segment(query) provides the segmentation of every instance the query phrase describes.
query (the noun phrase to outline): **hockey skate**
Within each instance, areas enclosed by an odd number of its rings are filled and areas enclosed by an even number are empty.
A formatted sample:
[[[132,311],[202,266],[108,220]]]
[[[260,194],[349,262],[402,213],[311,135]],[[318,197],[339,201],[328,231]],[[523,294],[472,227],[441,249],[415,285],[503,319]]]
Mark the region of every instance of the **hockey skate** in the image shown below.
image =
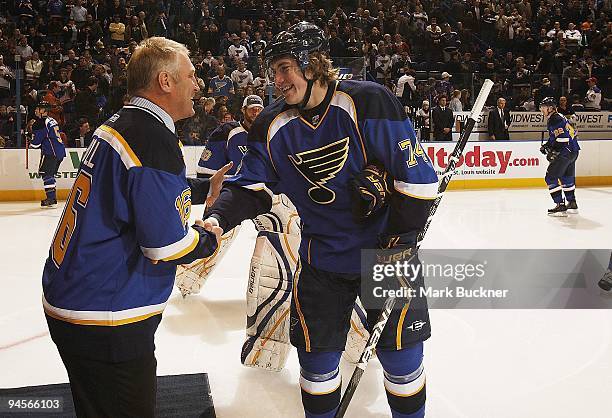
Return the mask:
[[[41,207],[46,208],[53,208],[57,205],[57,201],[58,200],[54,199],[47,198],[41,201]]]
[[[554,208],[550,209],[548,209],[548,214],[549,216],[562,217],[566,217],[567,215],[567,208],[565,204],[563,203],[558,203]]]
[[[612,291],[612,270],[607,270],[603,277],[602,277],[598,283],[598,286],[603,290],[607,292],[608,292]]]
[[[572,214],[577,214],[578,212],[578,207],[576,202],[575,200],[573,201],[568,201],[566,206],[567,208],[567,213]]]

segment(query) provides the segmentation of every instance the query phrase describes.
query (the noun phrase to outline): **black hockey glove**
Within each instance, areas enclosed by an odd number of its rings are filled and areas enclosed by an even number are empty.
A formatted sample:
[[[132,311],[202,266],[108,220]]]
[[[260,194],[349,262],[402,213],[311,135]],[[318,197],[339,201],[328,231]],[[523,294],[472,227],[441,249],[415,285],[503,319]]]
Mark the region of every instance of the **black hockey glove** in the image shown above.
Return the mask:
[[[416,267],[404,271],[418,272],[417,276],[406,276],[398,277],[398,282],[393,281],[388,285],[395,286],[399,285],[412,287],[421,286],[423,278],[420,269],[417,269],[416,266],[421,264],[418,256],[417,233],[407,233],[391,235],[384,235],[379,238],[380,247],[385,250],[384,255],[378,259],[379,263],[395,265],[397,263],[412,265]]]
[[[547,144],[542,145],[540,149],[540,152],[546,155],[546,159],[550,162],[552,162],[560,155],[560,151],[556,150],[552,146],[547,143]]]
[[[389,175],[381,166],[372,164],[366,167],[363,171],[350,180],[349,187],[352,203],[352,214],[355,222],[362,223],[370,216],[386,205],[391,195],[391,180]]]

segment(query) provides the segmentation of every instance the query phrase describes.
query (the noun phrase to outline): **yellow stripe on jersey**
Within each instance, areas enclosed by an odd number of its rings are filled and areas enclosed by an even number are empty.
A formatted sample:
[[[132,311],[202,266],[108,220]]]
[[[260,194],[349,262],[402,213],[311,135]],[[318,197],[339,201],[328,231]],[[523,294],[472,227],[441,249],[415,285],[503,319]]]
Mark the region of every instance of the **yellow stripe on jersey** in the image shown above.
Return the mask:
[[[128,169],[135,166],[141,167],[142,164],[127,142],[119,132],[112,128],[106,125],[101,125],[94,134],[101,139],[105,140],[107,142],[119,153],[122,160]]]

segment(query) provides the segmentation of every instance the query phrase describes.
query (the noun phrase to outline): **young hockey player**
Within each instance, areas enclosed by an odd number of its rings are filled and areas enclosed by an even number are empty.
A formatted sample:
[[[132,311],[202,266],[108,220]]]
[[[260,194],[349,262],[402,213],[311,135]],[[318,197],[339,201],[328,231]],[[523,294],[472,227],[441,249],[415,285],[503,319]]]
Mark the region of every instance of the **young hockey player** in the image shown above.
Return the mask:
[[[548,210],[548,216],[567,216],[567,213],[578,213],[578,208],[575,196],[575,163],[578,157],[580,148],[574,129],[566,117],[556,112],[556,100],[551,97],[546,97],[541,102],[539,108],[547,119],[547,127],[549,134],[549,139],[540,149],[550,163],[546,173],[545,180],[552,198],[556,206]]]
[[[275,37],[265,49],[266,65],[283,97],[263,110],[250,130],[247,143],[248,149],[237,176],[226,181],[219,199],[207,213],[205,228],[220,227],[226,231],[243,221],[269,211],[274,194],[285,193],[295,205],[302,221],[302,231],[291,302],[291,343],[297,347],[301,370],[302,402],[307,417],[332,417],[340,401],[341,378],[338,365],[350,325],[351,312],[360,288],[360,250],[371,248],[392,248],[398,251],[416,247],[416,236],[424,225],[438,188],[437,177],[431,163],[418,142],[413,128],[397,98],[379,84],[356,81],[337,82],[337,73],[326,56],[327,40],[322,30],[310,23],[300,22]],[[425,408],[425,376],[422,363],[423,341],[431,335],[425,299],[417,296],[393,312],[378,344],[377,355],[384,368],[384,383],[393,417],[423,417]],[[391,193],[386,187],[376,188],[373,184],[384,184],[387,171],[393,178]],[[368,319],[374,320],[378,311],[368,311]],[[422,287],[422,279],[414,284]]]

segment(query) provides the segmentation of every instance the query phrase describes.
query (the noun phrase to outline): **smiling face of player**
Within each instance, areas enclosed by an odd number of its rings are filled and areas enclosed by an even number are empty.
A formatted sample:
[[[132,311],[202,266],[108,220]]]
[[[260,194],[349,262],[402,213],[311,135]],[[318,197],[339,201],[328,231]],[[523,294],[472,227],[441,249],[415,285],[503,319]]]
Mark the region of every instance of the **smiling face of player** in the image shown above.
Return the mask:
[[[302,102],[306,93],[307,87],[307,81],[297,63],[293,58],[287,57],[275,60],[271,65],[272,74],[274,75],[274,85],[280,90],[284,97],[287,104],[294,105]]]

